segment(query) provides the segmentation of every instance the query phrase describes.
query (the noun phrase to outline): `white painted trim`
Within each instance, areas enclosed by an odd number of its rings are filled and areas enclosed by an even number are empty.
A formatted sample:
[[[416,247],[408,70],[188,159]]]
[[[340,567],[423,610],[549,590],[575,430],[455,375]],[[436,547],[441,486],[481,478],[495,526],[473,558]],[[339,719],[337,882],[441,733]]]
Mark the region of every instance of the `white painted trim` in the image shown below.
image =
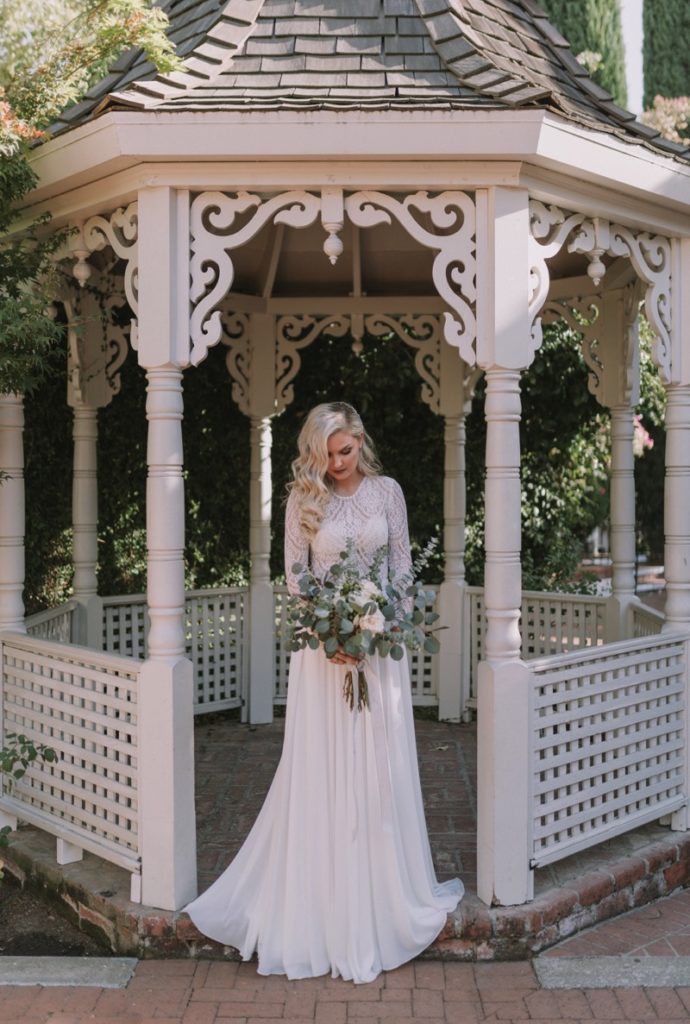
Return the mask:
[[[177,172],[188,163],[223,161],[226,185],[237,163],[263,164],[263,180],[250,183],[267,187],[285,188],[293,182],[286,180],[284,162],[328,161],[327,171],[321,166],[320,183],[341,187],[385,186],[377,170],[367,184],[368,167],[383,162],[388,172],[402,162],[416,163],[416,180],[405,187],[433,187],[434,163],[471,161],[477,176],[476,185],[501,184],[491,170],[496,160],[510,164],[521,161],[565,177],[575,186],[599,186],[682,211],[689,208],[690,165],[603,131],[589,130],[550,113],[538,110],[340,112],[338,111],[158,112],[114,111],[47,142],[37,149],[31,161],[42,183],[33,195],[40,202],[148,161],[174,164]],[[151,168],[149,184],[168,184],[165,168]],[[180,187],[209,188],[211,181],[181,180]],[[471,181],[455,180],[455,188],[471,187]]]

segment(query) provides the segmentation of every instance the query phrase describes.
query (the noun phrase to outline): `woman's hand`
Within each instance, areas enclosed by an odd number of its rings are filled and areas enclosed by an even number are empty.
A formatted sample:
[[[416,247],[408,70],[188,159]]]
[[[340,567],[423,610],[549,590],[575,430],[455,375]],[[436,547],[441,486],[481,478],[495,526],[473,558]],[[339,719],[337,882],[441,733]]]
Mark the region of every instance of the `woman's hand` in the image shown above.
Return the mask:
[[[348,654],[340,649],[331,657],[330,661],[334,664],[352,666],[357,666],[360,660],[361,659]]]

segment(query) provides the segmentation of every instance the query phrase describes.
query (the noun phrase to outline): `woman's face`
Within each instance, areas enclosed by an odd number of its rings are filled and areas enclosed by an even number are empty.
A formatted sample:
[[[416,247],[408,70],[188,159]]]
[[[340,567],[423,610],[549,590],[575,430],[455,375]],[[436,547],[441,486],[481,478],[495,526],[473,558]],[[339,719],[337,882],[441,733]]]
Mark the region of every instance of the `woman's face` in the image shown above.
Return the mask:
[[[327,442],[328,458],[328,474],[332,480],[338,483],[356,479],[361,476],[357,468],[361,444],[361,440],[344,431],[338,431],[329,437]]]

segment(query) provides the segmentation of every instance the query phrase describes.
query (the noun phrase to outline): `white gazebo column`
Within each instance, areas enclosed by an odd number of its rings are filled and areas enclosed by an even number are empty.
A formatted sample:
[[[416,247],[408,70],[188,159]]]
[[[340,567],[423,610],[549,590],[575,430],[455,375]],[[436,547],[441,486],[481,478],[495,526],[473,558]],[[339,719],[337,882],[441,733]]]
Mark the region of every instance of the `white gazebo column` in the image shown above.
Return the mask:
[[[445,561],[444,579],[439,590],[438,608],[441,624],[449,628],[443,633],[438,662],[438,686],[439,716],[441,720],[460,721],[469,695],[469,680],[462,680],[462,658],[465,582],[465,567],[464,563],[466,498],[465,461],[465,415],[444,416],[444,527],[443,538]]]
[[[610,493],[610,542],[612,562],[612,592],[606,641],[615,641],[631,636],[630,609],[635,599],[635,568],[636,548],[634,458],[633,444],[634,422],[632,409],[628,403],[611,408],[611,470]]]
[[[1,394],[0,399],[0,492],[0,632],[6,630],[25,632],[23,592],[25,575],[25,502],[23,434],[24,421],[23,396],[19,394]]]
[[[23,429],[24,425],[23,396],[19,394],[0,394],[0,489],[0,638],[3,631],[25,632],[23,593],[25,573],[25,507]],[[0,810],[0,828],[7,827],[14,829],[18,826],[16,817]],[[2,704],[4,680],[0,674],[0,745],[2,742]],[[0,672],[2,674],[2,650],[0,646]],[[2,792],[2,783],[0,779],[0,795]]]
[[[275,682],[274,617],[274,598],[270,572],[272,481],[271,447],[272,443],[272,424],[269,416],[250,416],[250,556],[251,560],[250,593],[250,685],[248,697],[248,720],[253,724],[272,722]]]
[[[248,693],[244,695],[243,718],[253,724],[264,724],[272,722],[276,683],[275,636],[276,630],[274,596],[270,573],[272,496],[272,417],[285,408],[285,397],[280,408],[276,400],[276,318],[273,314],[254,313],[235,319],[235,331],[223,339],[229,350],[226,362],[233,384],[233,397],[250,422],[250,593],[244,610],[249,646],[249,670]]]
[[[188,269],[187,197],[165,187],[142,188],[138,201],[139,306],[138,310],[139,362],[147,371],[148,473],[146,493],[148,635],[148,658],[143,664],[139,697],[140,813],[142,859],[142,902],[163,909],[178,910],[196,895],[196,843],[194,788],[193,681],[192,664],[185,656],[185,611],[184,556],[185,526],[182,427],[182,368],[189,359],[189,339],[184,315],[187,309]]]
[[[668,385],[667,390],[666,425],[666,462],[664,500],[665,563],[666,595],[665,611],[666,619],[664,631],[690,631],[690,385]]]
[[[486,387],[485,575],[484,590],[486,621],[485,655],[479,666],[478,707],[478,894],[486,904],[518,905],[532,898],[533,877],[530,865],[533,808],[530,801],[530,671],[521,659],[521,585],[520,372],[532,359],[529,305],[528,194],[499,188],[477,193],[478,296],[477,301],[477,362],[485,369]]]
[[[82,404],[75,404],[73,410],[73,477],[72,500],[73,544],[73,562],[74,566],[73,589],[74,598],[79,604],[79,614],[76,615],[72,638],[73,642],[97,649],[102,646],[102,603],[98,597],[97,569],[98,557],[98,495],[97,462],[98,418],[97,408]]]
[[[666,390],[667,398],[665,423],[666,435],[664,506],[664,527],[665,539],[664,560],[666,585],[665,620],[662,632],[683,632],[690,635],[690,385],[669,385]],[[690,825],[689,807],[685,806],[670,816],[673,830],[686,830]],[[689,681],[690,642],[685,644],[686,654],[686,694]],[[688,740],[686,727],[686,787],[690,785],[690,767],[688,763]]]

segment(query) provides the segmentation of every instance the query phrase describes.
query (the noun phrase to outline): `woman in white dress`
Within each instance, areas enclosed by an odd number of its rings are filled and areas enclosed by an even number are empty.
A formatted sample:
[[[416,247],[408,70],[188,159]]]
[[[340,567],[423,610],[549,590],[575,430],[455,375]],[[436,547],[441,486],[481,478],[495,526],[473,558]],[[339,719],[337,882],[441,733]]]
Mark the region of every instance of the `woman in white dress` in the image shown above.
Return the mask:
[[[351,709],[343,695],[343,679],[355,660],[342,651],[327,660],[324,651],[306,648],[291,655],[284,742],[280,763],[258,818],[237,856],[215,883],[186,909],[201,933],[237,949],[246,960],[257,950],[259,974],[284,974],[293,979],[329,974],[362,983],[413,958],[436,938],[464,892],[458,879],[439,884],[434,873],[421,796],[407,661],[368,656],[366,667],[370,707]],[[285,560],[289,591],[299,592],[292,565],[309,563],[315,575],[321,578],[350,540],[364,572],[381,545],[387,545],[388,557],[382,568],[383,581],[403,579],[411,568],[405,500],[397,482],[379,474],[374,450],[356,411],[344,402],[319,405],[310,412],[300,433],[286,513]]]

